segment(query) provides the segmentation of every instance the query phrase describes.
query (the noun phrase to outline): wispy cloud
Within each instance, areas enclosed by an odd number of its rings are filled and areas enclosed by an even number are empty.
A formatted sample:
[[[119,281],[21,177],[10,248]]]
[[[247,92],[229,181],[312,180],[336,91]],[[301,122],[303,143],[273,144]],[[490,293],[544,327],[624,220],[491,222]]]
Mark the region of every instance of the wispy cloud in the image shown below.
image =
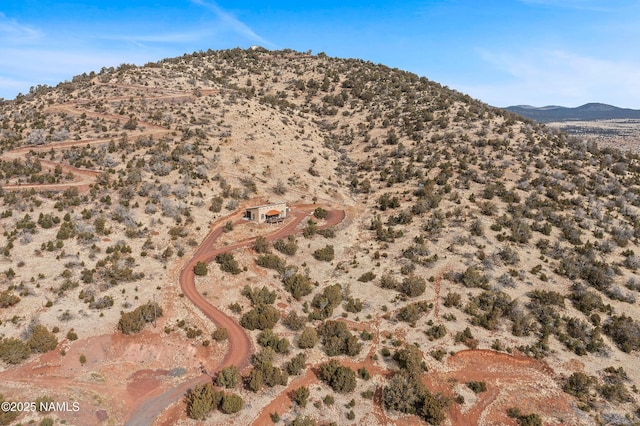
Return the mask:
[[[0,11],[0,41],[7,43],[24,43],[33,41],[41,38],[42,34],[40,31],[25,25],[20,24],[16,20],[8,18],[2,13]]]
[[[202,0],[191,0],[192,3],[203,7],[214,13],[221,22],[238,34],[254,42],[256,42],[269,47],[276,47],[276,45],[255,33],[250,27],[231,14],[225,11],[212,1],[206,2]]]
[[[515,103],[527,103],[538,106],[553,104],[573,106],[588,102],[600,102],[615,103],[619,106],[639,107],[638,102],[640,98],[640,78],[637,73],[640,63],[610,60],[582,55],[562,50],[540,49],[521,53],[496,53],[485,51],[480,51],[481,58],[494,67],[495,71],[508,74],[510,78],[501,84],[469,86],[465,88],[475,96],[482,98],[495,105],[502,106]]]

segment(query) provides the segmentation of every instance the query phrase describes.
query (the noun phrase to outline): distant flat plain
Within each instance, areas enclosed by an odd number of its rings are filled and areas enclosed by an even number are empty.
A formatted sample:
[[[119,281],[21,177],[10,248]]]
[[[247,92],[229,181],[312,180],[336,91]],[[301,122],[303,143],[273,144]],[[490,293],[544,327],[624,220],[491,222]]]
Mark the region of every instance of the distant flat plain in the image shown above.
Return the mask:
[[[632,152],[640,153],[640,120],[636,119],[612,119],[610,120],[570,121],[553,122],[545,123],[546,126],[564,131],[573,136],[592,139],[596,141],[600,147],[613,147]]]

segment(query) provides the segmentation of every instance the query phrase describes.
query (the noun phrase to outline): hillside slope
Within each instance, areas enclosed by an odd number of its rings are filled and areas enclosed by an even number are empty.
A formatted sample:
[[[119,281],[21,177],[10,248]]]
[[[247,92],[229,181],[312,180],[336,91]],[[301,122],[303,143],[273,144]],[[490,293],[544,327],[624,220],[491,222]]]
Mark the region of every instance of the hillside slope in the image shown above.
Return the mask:
[[[229,383],[248,405],[236,414],[205,410],[211,424],[262,424],[274,411],[285,421],[415,424],[419,421],[454,424],[534,422],[584,424],[638,422],[638,402],[640,333],[640,313],[637,307],[640,223],[640,157],[584,142],[491,107],[414,74],[362,61],[285,51],[233,50],[195,53],[138,67],[126,65],[76,77],[54,88],[40,87],[28,95],[2,104],[0,119],[3,242],[0,323],[1,394],[13,396],[53,395],[56,388],[25,372],[48,368],[49,376],[72,377],[62,395],[89,400],[105,386],[110,394],[92,401],[87,413],[123,421],[145,401],[219,366],[229,348],[214,326],[182,295],[177,278],[209,231],[225,227],[216,243],[221,247],[272,234],[273,227],[239,220],[244,207],[274,201],[322,206],[297,229],[304,234],[274,243],[243,246],[208,264],[205,275],[196,276],[196,289],[215,307],[244,326],[253,343],[252,365],[241,371],[246,385]],[[164,311],[157,328],[124,337],[117,328],[121,314],[154,299]],[[58,336],[57,351],[11,359],[9,351],[31,337],[38,322]],[[157,424],[181,422],[198,414],[179,401],[161,415]],[[325,210],[345,210],[346,220],[320,233]],[[103,348],[104,335],[119,339],[129,356],[120,356]],[[81,425],[85,419],[69,412],[57,416]],[[353,403],[333,405],[343,392]],[[120,401],[135,393],[138,397],[123,405]],[[89,364],[77,362],[86,353]]]

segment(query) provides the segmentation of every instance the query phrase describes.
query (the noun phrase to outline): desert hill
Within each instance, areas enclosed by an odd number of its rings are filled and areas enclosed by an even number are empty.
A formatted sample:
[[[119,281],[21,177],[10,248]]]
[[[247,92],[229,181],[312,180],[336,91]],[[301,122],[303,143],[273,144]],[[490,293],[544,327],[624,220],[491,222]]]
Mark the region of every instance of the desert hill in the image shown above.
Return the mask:
[[[485,104],[415,74],[360,60],[258,49],[197,52],[140,66],[124,65],[78,76],[53,88],[41,86],[0,106],[0,155],[2,252],[0,262],[0,392],[7,401],[63,398],[81,402],[80,412],[21,414],[15,421],[40,421],[45,415],[74,424],[135,424],[142,419],[160,424],[189,424],[204,418],[211,424],[259,424],[280,421],[290,424],[415,424],[420,421],[435,424],[631,424],[638,421],[640,314],[637,307],[640,223],[640,166],[637,154],[597,146]],[[260,224],[242,219],[246,207],[282,201],[291,205],[291,213],[282,224]]]
[[[603,120],[624,119],[640,119],[640,110],[626,108],[622,108],[602,103],[590,103],[574,108],[558,106],[533,107],[524,105],[507,107],[506,109],[523,116],[541,122],[578,121]]]

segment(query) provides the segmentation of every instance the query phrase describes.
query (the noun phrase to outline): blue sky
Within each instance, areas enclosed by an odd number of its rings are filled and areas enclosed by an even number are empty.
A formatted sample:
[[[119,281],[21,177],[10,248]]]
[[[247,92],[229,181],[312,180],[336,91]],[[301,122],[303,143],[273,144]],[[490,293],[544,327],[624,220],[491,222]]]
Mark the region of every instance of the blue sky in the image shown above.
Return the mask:
[[[75,75],[123,63],[139,64],[201,50],[246,47],[258,44],[270,49],[289,48],[302,51],[324,52],[331,56],[360,58],[414,72],[496,106],[519,104],[576,106],[589,102],[602,102],[640,110],[640,0],[508,0],[340,1],[309,2],[299,1],[193,0],[61,1],[21,0],[0,4],[0,98],[11,99],[38,84],[54,85]]]

